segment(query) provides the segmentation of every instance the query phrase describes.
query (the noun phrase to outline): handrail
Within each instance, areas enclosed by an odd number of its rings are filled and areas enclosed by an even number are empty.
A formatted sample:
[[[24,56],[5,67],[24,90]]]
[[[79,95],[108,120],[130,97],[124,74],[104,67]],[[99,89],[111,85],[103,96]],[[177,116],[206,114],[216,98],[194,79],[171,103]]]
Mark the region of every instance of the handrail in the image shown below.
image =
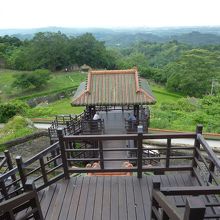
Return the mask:
[[[160,219],[164,219],[187,220],[195,220],[193,219],[201,220],[207,217],[205,214],[206,210],[206,205],[202,199],[194,196],[203,195],[207,195],[219,193],[220,187],[203,187],[199,186],[187,187],[161,187],[160,180],[153,179],[152,200],[151,214],[151,218],[158,220]],[[185,205],[175,205],[171,204],[170,200],[167,199],[167,196],[171,196],[184,195],[191,195],[194,197],[187,197]],[[180,211],[179,207],[185,207],[184,213]],[[208,206],[211,207],[213,203],[209,203]],[[216,218],[219,215],[212,215]],[[213,205],[214,206],[216,205],[216,201]]]
[[[3,168],[7,161],[6,157],[3,157],[1,162],[0,163],[0,170]]]
[[[190,195],[195,196],[200,195],[219,194],[220,192],[220,186],[187,186],[183,187],[161,187],[160,190],[163,194],[168,196],[173,195]]]
[[[71,135],[62,137],[67,141],[76,140],[128,140],[137,138],[139,136],[136,134],[104,134],[100,135]]]
[[[181,214],[177,208],[173,205],[170,202],[163,193],[162,193],[158,190],[153,190],[152,193],[153,203],[152,201],[152,206],[155,205],[163,208],[163,213],[164,211],[169,218],[169,219],[182,220],[183,218]],[[155,215],[156,219],[162,219],[156,214],[157,212],[157,211],[155,207],[152,207],[152,215]]]
[[[200,133],[199,135],[198,133],[197,138],[199,142],[203,147],[209,156],[211,160],[215,165],[217,167],[220,169],[220,161],[216,155],[206,141]]]
[[[64,136],[65,140],[84,140],[88,139],[93,140],[116,140],[120,139],[123,140],[136,139],[138,136],[138,134],[110,134],[94,135],[90,134],[92,135],[66,135]],[[143,134],[143,139],[167,139],[171,138],[175,139],[182,138],[196,138],[196,134],[194,133],[186,133],[182,134],[176,133],[170,133],[168,134]]]
[[[54,143],[50,146],[37,154],[25,162],[23,164],[23,168],[24,168],[29,165],[33,163],[35,161],[41,158],[52,151],[59,147],[59,143],[58,141]]]
[[[168,133],[166,134],[143,134],[144,139],[167,139],[171,138],[176,139],[187,138],[191,138],[195,139],[196,138],[196,134],[194,133],[182,133],[184,134],[176,133]]]
[[[16,167],[6,173],[0,176],[0,182],[3,181],[8,178],[14,174],[16,174],[18,170],[18,168]]]

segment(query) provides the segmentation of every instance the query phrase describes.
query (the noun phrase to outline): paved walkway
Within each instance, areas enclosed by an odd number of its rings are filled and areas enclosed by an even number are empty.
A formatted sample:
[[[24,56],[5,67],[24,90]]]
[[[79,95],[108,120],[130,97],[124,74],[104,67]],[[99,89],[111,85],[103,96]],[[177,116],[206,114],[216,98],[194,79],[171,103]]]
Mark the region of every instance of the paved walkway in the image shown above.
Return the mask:
[[[104,119],[105,127],[105,134],[125,134],[126,132],[124,119],[128,117],[128,112],[116,111],[111,111],[106,113],[107,112],[100,113],[101,118]],[[104,149],[113,148],[126,148],[127,142],[124,140],[113,140],[109,141],[102,141]],[[104,158],[112,158],[116,159],[117,158],[121,159],[123,158],[127,158],[127,152],[125,151],[110,151],[108,152],[104,152]],[[105,161],[104,165],[106,169],[107,168],[118,168],[123,166],[124,161]]]

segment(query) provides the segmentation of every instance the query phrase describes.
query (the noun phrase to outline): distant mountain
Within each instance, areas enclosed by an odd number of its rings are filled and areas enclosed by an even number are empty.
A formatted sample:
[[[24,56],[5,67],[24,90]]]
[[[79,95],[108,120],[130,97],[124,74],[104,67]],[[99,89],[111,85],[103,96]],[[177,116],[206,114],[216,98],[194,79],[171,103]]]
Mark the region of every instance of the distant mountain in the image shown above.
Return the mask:
[[[60,31],[68,36],[76,36],[81,35],[87,32],[91,33],[95,36],[97,40],[104,41],[107,46],[120,47],[124,47],[128,46],[133,43],[140,41],[153,42],[161,43],[176,40],[180,42],[195,45],[220,44],[220,27],[184,27],[162,28],[148,28],[144,27],[134,28],[116,28],[112,29],[106,28],[74,28],[52,27],[44,27],[46,28],[26,29],[0,29],[0,36],[7,35],[12,35],[22,40],[27,39],[31,39],[35,33],[40,32],[56,32]]]
[[[176,40],[183,43],[194,45],[201,45],[216,44],[220,44],[220,35],[213,34],[209,33],[202,33],[195,31],[193,31],[193,32],[185,34],[184,34],[177,36],[171,36],[171,39]]]

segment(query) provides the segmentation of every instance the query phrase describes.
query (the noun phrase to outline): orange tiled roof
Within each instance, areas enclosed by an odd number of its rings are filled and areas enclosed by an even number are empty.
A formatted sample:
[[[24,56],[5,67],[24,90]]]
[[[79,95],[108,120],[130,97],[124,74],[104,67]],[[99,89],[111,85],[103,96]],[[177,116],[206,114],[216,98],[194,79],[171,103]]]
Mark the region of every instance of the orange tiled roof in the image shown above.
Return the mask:
[[[88,74],[87,84],[85,82],[80,85],[73,98],[72,105],[120,105],[143,104],[154,104],[156,101],[146,81],[139,79],[137,69],[131,69],[127,70],[113,70],[91,71]]]

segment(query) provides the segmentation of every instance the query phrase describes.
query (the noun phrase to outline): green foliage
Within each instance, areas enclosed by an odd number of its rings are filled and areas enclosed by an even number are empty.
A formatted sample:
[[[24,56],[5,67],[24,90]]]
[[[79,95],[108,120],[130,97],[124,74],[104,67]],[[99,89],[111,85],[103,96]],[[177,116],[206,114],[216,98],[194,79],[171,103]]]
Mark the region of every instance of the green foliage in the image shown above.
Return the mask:
[[[16,116],[9,120],[9,121],[2,130],[1,128],[0,131],[0,144],[1,150],[4,150],[4,147],[1,145],[4,143],[11,140],[31,134],[35,131],[36,131],[36,128],[34,127],[32,122],[28,119],[21,116]]]
[[[20,70],[31,70],[40,69],[44,68],[53,71],[61,70],[65,68],[74,64],[82,65],[85,64],[92,66],[94,68],[115,68],[115,60],[111,53],[105,47],[104,43],[96,40],[92,34],[87,33],[81,36],[74,38],[73,37],[69,38],[64,34],[60,32],[56,33],[46,32],[44,33],[40,32],[35,35],[30,41],[26,40],[22,46],[14,48],[11,54],[7,59],[8,67]]]
[[[103,67],[108,68],[112,67],[113,64],[114,66],[113,59],[111,56],[107,51],[104,45],[104,42],[97,41],[93,35],[89,33],[87,33],[83,35],[71,40],[70,43],[70,49],[71,59],[75,61],[75,63],[79,64],[80,65],[86,64],[91,66],[97,68]]]
[[[17,75],[15,75],[15,79],[16,78],[12,85],[12,86],[20,88],[24,90],[25,89],[27,89],[33,87],[37,89],[44,87],[46,84],[47,86],[48,81],[50,78],[50,73],[48,70],[42,69],[38,69],[40,70],[36,70],[31,73],[25,73]]]
[[[164,72],[167,78],[167,88],[173,91],[182,93],[190,96],[201,97],[206,94],[208,94],[211,90],[212,78],[220,79],[220,64],[219,62],[220,52],[211,52],[206,50],[198,49],[194,49],[185,53],[177,62],[173,62],[169,64],[165,67]]]
[[[203,124],[205,132],[213,132],[220,133],[220,126],[219,128],[220,121],[220,95],[216,96],[206,96],[202,99],[188,98],[184,98],[180,99],[175,102],[162,102],[161,104],[157,105],[151,107],[151,127],[160,128],[173,129],[187,131],[194,131],[197,124]]]
[[[0,122],[3,123],[7,122],[9,119],[18,114],[22,114],[23,115],[27,112],[28,108],[29,108],[27,104],[21,101],[17,100],[16,101],[12,101],[8,103],[1,103],[0,106]]]

